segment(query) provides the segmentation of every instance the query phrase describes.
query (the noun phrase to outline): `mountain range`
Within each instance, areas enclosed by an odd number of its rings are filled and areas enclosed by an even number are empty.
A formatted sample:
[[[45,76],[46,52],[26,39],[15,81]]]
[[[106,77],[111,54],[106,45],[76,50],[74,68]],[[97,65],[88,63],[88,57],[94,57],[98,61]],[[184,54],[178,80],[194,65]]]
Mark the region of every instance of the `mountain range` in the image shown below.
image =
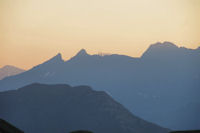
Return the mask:
[[[153,44],[145,51],[141,57],[135,58],[123,55],[114,54],[108,55],[90,55],[83,49],[70,59],[66,61],[62,59],[61,54],[58,54],[54,57],[43,63],[38,65],[27,71],[17,75],[8,77],[0,81],[0,90],[3,91],[16,89],[35,82],[51,84],[67,83],[73,86],[76,85],[88,85],[97,90],[107,91],[107,93],[137,116],[143,119],[171,129],[177,130],[200,129],[200,114],[197,112],[200,112],[200,47],[196,49],[188,49],[183,47],[179,47],[170,42],[165,42],[163,43],[157,43]]]
[[[5,66],[1,68],[0,69],[0,80],[4,78],[9,76],[13,76],[21,73],[25,71],[25,70],[18,68],[14,66],[8,65]]]
[[[0,92],[0,117],[12,123],[19,128],[25,132],[30,133],[60,133],[69,132],[77,130],[89,130],[95,133],[162,133],[168,133],[169,129],[162,128],[156,125],[145,121],[135,116],[126,109],[120,104],[111,98],[109,95],[102,91],[96,91],[92,90],[90,86],[80,86],[72,87],[68,85],[61,84],[53,85],[48,85],[35,83],[24,87],[17,90],[8,91],[4,92]]]

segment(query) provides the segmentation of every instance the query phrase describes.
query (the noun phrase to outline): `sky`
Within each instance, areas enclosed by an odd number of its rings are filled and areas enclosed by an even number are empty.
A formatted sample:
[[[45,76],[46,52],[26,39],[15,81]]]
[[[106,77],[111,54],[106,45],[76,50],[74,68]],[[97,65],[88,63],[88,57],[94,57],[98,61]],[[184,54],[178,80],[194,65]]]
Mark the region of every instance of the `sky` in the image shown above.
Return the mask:
[[[103,53],[128,55],[134,57],[140,57],[145,50],[153,43],[168,41],[175,43],[176,45],[194,49],[200,46],[200,0],[0,0],[0,67],[7,65],[13,65],[25,69],[29,69],[36,65],[41,63],[54,56],[58,53],[62,54],[64,60],[66,60],[73,56],[82,48],[86,49],[89,54]]]

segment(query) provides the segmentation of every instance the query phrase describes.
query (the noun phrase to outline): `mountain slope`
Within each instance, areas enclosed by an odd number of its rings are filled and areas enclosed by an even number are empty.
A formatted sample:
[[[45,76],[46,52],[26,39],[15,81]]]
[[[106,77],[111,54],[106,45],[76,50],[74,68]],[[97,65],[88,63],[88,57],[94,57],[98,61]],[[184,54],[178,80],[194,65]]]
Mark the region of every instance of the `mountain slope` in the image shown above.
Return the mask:
[[[73,87],[66,85],[54,85],[34,84],[29,85],[14,91],[0,92],[0,106],[3,107],[0,111],[0,117],[4,119],[9,121],[21,129],[25,132],[34,133],[52,133],[67,132],[80,129],[86,130],[90,130],[96,133],[148,133],[167,133],[169,130],[160,127],[151,123],[145,121],[133,115],[120,104],[115,101],[108,95],[104,92],[100,91],[93,91],[90,87],[86,86],[81,86]]]
[[[8,65],[5,66],[1,68],[0,69],[0,80],[6,77],[16,75],[21,73],[25,71],[25,70],[12,66]]]
[[[85,50],[81,50],[76,56],[67,61],[63,61],[60,54],[59,54],[43,64],[39,65],[28,71],[18,75],[9,77],[2,80],[0,80],[0,91],[15,89],[34,82],[46,83],[50,84],[57,83],[68,83],[72,85],[90,85],[96,90],[103,90],[110,94],[113,98],[121,103],[131,111],[131,112],[144,119],[171,129],[179,130],[198,129],[200,128],[198,116],[198,109],[200,105],[200,97],[198,96],[200,92],[200,60],[200,49],[189,49],[177,46],[169,42],[160,43],[152,44],[144,53],[141,58],[134,58],[122,55],[115,54],[102,56],[98,55],[89,55]],[[180,112],[184,107],[185,111],[181,113]]]

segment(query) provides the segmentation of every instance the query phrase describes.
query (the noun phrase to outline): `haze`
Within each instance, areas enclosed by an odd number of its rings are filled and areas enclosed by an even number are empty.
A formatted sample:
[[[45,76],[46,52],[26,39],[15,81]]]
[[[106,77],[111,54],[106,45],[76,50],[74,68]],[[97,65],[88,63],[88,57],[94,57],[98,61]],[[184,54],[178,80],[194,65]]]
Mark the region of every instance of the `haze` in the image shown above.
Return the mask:
[[[64,59],[67,59],[71,57],[82,48],[84,48],[91,54],[102,52],[107,53],[114,53],[123,54],[135,57],[139,57],[147,48],[151,44],[160,41],[170,41],[179,46],[183,46],[189,48],[197,48],[200,43],[200,19],[199,15],[200,9],[200,0],[16,0],[0,0],[0,67],[7,65],[14,65],[21,68],[28,69],[44,61],[60,52],[62,53]]]

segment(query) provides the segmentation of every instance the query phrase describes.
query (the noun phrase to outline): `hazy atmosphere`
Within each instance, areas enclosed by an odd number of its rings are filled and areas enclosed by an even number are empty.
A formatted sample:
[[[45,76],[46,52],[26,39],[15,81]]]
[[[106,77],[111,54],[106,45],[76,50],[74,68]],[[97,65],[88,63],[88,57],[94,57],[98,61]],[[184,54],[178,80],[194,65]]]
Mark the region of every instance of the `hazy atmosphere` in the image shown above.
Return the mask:
[[[12,131],[15,133],[178,133],[200,133],[200,45],[200,0],[0,0],[0,133],[7,133]]]
[[[64,59],[68,59],[71,57],[81,49],[84,48],[91,54],[102,52],[105,53],[114,53],[123,54],[135,57],[139,57],[147,49],[150,44],[160,41],[169,41],[175,43],[176,45],[194,49],[198,47],[200,43],[200,19],[199,15],[200,9],[200,0],[103,0],[99,1],[95,0],[17,0],[0,0],[0,67],[7,65],[14,65],[24,69],[28,69],[46,60],[60,52],[62,53]]]

